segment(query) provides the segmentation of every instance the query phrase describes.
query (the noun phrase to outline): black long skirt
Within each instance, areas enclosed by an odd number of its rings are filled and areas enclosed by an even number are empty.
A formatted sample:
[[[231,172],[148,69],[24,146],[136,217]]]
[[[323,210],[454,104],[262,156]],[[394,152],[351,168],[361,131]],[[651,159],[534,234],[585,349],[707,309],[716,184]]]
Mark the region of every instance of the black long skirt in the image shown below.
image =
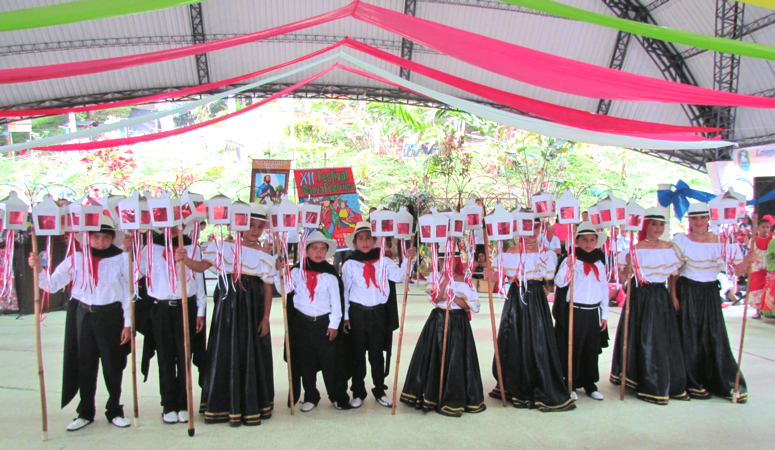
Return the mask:
[[[505,302],[497,338],[506,396],[516,408],[536,408],[541,412],[568,411],[576,407],[570,395],[564,379],[550,311],[542,282],[531,280],[522,290],[522,295],[517,284],[512,284]],[[501,398],[500,390],[498,386],[488,394],[494,398]],[[497,366],[493,359],[493,376],[497,380]]]
[[[737,364],[731,350],[721,306],[722,302],[719,291],[718,282],[698,282],[685,277],[680,277],[677,283],[677,294],[679,302],[679,326],[686,370],[687,387],[690,397],[698,399],[709,399],[711,394],[732,400],[737,370]],[[745,380],[741,372],[740,379],[740,396],[738,401],[744,403],[748,398]]]
[[[235,290],[232,284],[232,274],[227,274],[228,289],[222,277],[214,293],[215,304],[207,350],[207,363],[200,410],[205,416],[205,423],[216,423],[229,422],[232,426],[247,425],[260,425],[262,419],[270,419],[273,408],[274,389],[271,344],[271,333],[260,338],[258,328],[264,313],[264,282],[258,277],[242,275],[240,285]]]
[[[655,404],[666,405],[669,398],[689,400],[686,390],[686,377],[677,316],[668,291],[664,284],[652,283],[633,286],[630,299],[626,383],[627,387],[635,390],[639,399]],[[616,334],[610,378],[612,384],[620,385],[622,376],[622,364],[625,322],[624,310],[620,317]]]
[[[444,385],[440,409],[438,401],[441,363],[446,309],[436,307],[428,318],[419,338],[409,366],[400,401],[425,412],[435,410],[444,416],[459,417],[464,413],[477,413],[485,410],[483,388],[475,343],[466,311],[458,309],[450,310],[447,341],[447,351],[445,360]]]

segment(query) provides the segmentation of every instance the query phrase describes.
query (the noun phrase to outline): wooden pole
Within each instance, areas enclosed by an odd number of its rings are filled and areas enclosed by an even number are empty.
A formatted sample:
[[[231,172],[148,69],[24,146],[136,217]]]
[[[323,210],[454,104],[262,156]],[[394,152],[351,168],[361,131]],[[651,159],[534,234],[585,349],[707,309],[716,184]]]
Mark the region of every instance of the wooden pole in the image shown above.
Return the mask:
[[[508,407],[503,379],[501,363],[497,338],[497,332],[495,320],[495,315],[492,291],[492,284],[489,278],[487,280],[487,288],[489,303],[491,323],[497,376],[498,376],[498,385],[500,389],[503,407]],[[491,264],[489,242],[489,238],[486,226],[483,226],[483,237],[485,248],[486,266],[490,268]],[[483,216],[487,214],[483,203],[482,206]],[[505,274],[499,274],[499,276],[503,276]]]
[[[620,400],[623,401],[624,399],[626,388],[627,361],[628,351],[629,327],[630,304],[632,284],[636,275],[633,268],[633,275],[627,282],[625,306],[625,315],[624,317],[625,321],[623,346],[622,367],[620,393]],[[632,263],[633,259],[633,252],[635,251],[633,248],[633,232],[630,231],[630,251],[631,259],[630,266],[634,267]]]
[[[568,388],[571,393],[574,391],[573,386],[573,337],[574,325],[573,321],[574,311],[574,290],[575,268],[575,248],[567,250],[569,255],[573,252],[574,257],[573,266],[570,267],[571,273],[571,277],[569,287],[569,311],[568,318],[569,322],[568,329],[569,327],[568,348]],[[575,240],[573,237],[570,245],[575,246]]]
[[[194,410],[192,381],[190,332],[188,308],[188,301],[185,263],[182,259],[179,263],[179,279],[181,294],[181,302],[183,318],[184,347],[185,355],[185,367],[187,399],[188,421],[188,434],[191,438],[195,435],[194,418]],[[179,248],[184,249],[182,228],[177,230],[179,231],[178,238]]]
[[[440,371],[440,380],[438,402],[438,407],[440,411],[442,402],[444,376],[446,359],[446,353],[448,332],[449,318],[451,302],[453,301],[454,297],[448,301],[446,307],[445,320],[443,338],[442,355]],[[438,295],[445,295],[441,291]],[[449,282],[453,282],[450,279]]]
[[[280,274],[280,293],[282,298],[282,302],[285,331],[285,347],[288,371],[289,391],[290,412],[294,416],[295,406],[293,388],[290,345],[289,336],[289,326],[287,314],[287,304],[284,283],[284,273],[281,269]],[[274,233],[275,253],[279,256],[278,248],[279,242],[277,233]],[[301,260],[301,264],[305,264],[305,262]]]
[[[133,250],[131,247],[128,252],[129,276],[130,311],[131,325],[130,341],[131,349],[131,369],[133,396],[133,424],[135,427],[139,426],[139,409],[137,383],[136,368],[136,339],[135,335],[136,331],[135,310],[134,299],[135,295],[134,290],[134,275],[132,267],[133,263]]]
[[[41,298],[39,286],[39,273],[37,267],[33,272],[34,313],[35,333],[37,360],[38,369],[39,387],[41,399],[42,440],[47,442],[48,438],[47,403],[46,396],[45,377],[42,354],[41,333],[41,327],[40,323],[41,313]],[[37,256],[39,253],[36,234],[33,227],[30,232],[33,254]],[[49,264],[52,262],[49,256]],[[15,244],[12,242],[7,245]]]
[[[739,390],[739,385],[741,373],[741,367],[743,354],[744,340],[746,328],[747,312],[750,299],[750,272],[746,279],[746,296],[744,308],[744,313],[742,321],[742,325],[740,341],[738,353],[738,361],[734,388],[732,397],[734,403],[738,403],[740,395]],[[755,248],[752,244],[751,248]]]
[[[395,416],[396,409],[397,391],[398,375],[401,353],[402,342],[408,294],[409,290],[412,263],[412,259],[407,261],[407,266],[405,284],[403,299],[402,311],[400,323],[397,355],[396,360],[396,365],[394,375],[393,393],[391,414]],[[405,254],[403,258],[407,258]]]

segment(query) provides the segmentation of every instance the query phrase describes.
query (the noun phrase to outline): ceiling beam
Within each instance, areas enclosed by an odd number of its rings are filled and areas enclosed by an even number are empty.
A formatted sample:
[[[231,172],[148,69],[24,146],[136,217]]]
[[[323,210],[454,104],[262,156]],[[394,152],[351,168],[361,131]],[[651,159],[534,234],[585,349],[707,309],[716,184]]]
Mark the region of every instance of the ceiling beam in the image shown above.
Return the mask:
[[[726,37],[739,40],[748,35],[765,28],[775,23],[775,13],[772,13],[757,20],[750,23],[746,24],[741,27],[736,29],[735,34]],[[699,55],[708,51],[709,50],[693,47],[682,52],[682,56],[686,59]]]
[[[646,6],[647,11],[652,11],[665,4],[669,2],[671,0],[654,0]]]
[[[745,4],[732,0],[716,0],[715,37],[738,36],[744,20]],[[740,63],[740,55],[725,53],[714,52],[714,90],[733,93],[738,93]],[[708,125],[726,129],[721,134],[722,139],[734,139],[734,135],[736,116],[736,107],[726,106],[716,106],[712,108],[714,113]]]
[[[474,7],[478,8],[521,13],[548,17],[561,18],[550,14],[533,10],[529,8],[522,7],[499,1],[489,0],[418,0],[419,2],[461,6]]]
[[[202,7],[202,3],[193,3],[189,5],[192,30],[192,44],[201,44],[206,42],[206,38],[204,30]],[[210,82],[209,67],[207,54],[205,53],[195,55],[195,61],[198,77],[199,84],[206,84]]]
[[[0,57],[33,53],[94,48],[144,46],[154,45],[165,46],[185,46],[194,44],[193,37],[189,35],[173,35],[169,36],[145,36],[74,40],[66,41],[5,45],[0,47]],[[291,43],[329,45],[335,44],[347,36],[304,34],[291,33],[273,37],[257,42],[262,43]],[[380,49],[397,52],[401,50],[402,41],[398,40],[359,38],[350,36],[354,39]],[[241,34],[205,34],[205,43],[238,36]],[[439,52],[415,43],[413,47],[413,53],[439,54]]]
[[[411,60],[413,51],[414,42],[402,36],[401,45],[401,57],[407,60]],[[405,0],[404,9],[404,14],[412,16],[416,16],[416,12],[417,0]],[[410,80],[411,70],[401,66],[399,74],[402,79]]]

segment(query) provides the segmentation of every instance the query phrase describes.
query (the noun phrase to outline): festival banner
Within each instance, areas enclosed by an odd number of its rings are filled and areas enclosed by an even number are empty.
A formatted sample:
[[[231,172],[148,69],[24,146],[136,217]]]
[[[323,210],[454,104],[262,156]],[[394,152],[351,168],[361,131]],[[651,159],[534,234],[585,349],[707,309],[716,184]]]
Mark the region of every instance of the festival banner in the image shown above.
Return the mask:
[[[291,164],[291,160],[252,160],[251,187],[251,202],[257,202],[265,205],[268,198],[274,203],[278,203],[282,195],[288,193],[288,187]]]
[[[339,251],[348,250],[344,240],[345,235],[353,232],[356,224],[362,220],[360,205],[351,167],[339,168],[294,169],[294,175],[299,203],[309,202],[322,205],[321,222],[318,228],[327,238],[336,240]]]

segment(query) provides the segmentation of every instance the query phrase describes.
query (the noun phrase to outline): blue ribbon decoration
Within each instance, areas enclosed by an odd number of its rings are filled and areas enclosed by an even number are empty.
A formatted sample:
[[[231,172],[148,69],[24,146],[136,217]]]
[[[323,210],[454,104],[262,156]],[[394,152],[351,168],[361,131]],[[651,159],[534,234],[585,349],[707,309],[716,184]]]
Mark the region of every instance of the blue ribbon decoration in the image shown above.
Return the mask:
[[[676,217],[681,221],[690,205],[689,198],[704,202],[708,202],[717,196],[714,194],[702,191],[694,190],[687,184],[683,180],[679,180],[675,186],[675,190],[658,190],[658,201],[661,206],[668,208],[672,205]]]
[[[657,190],[659,205],[668,208],[672,203],[674,211],[676,217],[681,220],[688,209],[690,204],[689,198],[704,202],[708,202],[717,196],[715,194],[693,189],[687,184],[683,180],[679,180],[675,186],[675,190]],[[759,203],[775,199],[775,190],[774,190],[760,197],[746,201],[746,206],[753,206]]]

